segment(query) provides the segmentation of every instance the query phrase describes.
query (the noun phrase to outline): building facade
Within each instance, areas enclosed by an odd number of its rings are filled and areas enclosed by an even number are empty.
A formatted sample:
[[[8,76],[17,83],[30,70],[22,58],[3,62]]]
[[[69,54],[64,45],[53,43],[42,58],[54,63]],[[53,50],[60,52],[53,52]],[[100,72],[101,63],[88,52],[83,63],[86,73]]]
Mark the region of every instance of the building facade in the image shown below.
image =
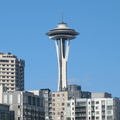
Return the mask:
[[[40,96],[36,95],[32,94],[34,93],[23,91],[16,91],[12,92],[9,92],[3,93],[3,104],[7,104],[10,105],[10,110],[13,111],[14,111],[15,120],[44,120],[44,111],[43,100]]]
[[[51,113],[50,115],[51,109],[51,102],[52,102],[51,98],[51,94],[50,89],[41,89],[40,92],[39,96],[40,94],[40,98],[41,96],[44,100],[43,104],[44,106],[44,111],[45,115],[43,116],[45,116],[45,120],[49,120],[51,117]]]
[[[11,119],[10,115],[9,106],[10,105],[0,104],[0,120],[14,120],[12,119]]]
[[[104,97],[102,98],[98,98],[97,97],[89,99],[83,98],[78,99],[70,100],[67,101],[65,107],[66,105],[65,120],[120,120],[120,99],[118,98],[107,98],[109,97],[105,98]],[[100,95],[105,96],[101,94],[100,94]],[[97,93],[96,95],[100,96],[98,95]]]
[[[66,119],[64,117],[64,113],[66,108],[65,107],[65,101],[69,100],[68,99],[68,91],[64,91],[60,92],[52,92],[52,100],[51,107],[49,107],[49,111],[50,109],[49,114],[51,114],[51,117],[49,117],[53,120],[54,119],[55,120],[59,120],[57,119],[62,120]]]
[[[10,53],[8,53],[4,54],[0,52],[0,84],[5,86],[7,87],[7,91],[23,91],[24,89],[24,70],[25,64],[24,60],[19,59],[14,55],[13,55]]]

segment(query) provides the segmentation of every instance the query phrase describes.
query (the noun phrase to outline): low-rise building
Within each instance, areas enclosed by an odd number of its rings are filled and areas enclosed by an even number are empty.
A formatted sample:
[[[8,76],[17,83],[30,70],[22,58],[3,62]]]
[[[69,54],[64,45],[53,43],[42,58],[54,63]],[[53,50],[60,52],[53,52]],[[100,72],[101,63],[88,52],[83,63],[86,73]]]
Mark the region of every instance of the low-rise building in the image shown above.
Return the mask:
[[[15,91],[13,92],[4,92],[3,95],[3,103],[6,104],[10,105],[10,110],[14,111],[15,120],[44,120],[44,113],[43,100],[40,96],[36,95],[32,94],[34,93],[23,91]]]

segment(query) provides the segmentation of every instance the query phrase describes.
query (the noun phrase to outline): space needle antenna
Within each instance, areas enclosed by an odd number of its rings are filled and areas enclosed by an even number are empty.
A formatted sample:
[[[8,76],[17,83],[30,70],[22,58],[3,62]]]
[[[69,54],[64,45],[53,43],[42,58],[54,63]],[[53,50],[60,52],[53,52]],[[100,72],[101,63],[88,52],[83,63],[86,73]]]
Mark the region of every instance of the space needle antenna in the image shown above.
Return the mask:
[[[62,11],[62,24],[64,19],[63,13]]]

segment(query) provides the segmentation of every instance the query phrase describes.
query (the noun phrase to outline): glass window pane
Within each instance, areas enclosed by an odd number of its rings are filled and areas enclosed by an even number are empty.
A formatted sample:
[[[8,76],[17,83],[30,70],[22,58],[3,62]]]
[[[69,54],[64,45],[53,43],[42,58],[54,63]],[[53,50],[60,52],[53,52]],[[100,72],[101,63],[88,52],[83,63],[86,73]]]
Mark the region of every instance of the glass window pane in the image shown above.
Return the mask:
[[[12,104],[13,102],[13,96],[11,95],[9,95],[9,104]]]

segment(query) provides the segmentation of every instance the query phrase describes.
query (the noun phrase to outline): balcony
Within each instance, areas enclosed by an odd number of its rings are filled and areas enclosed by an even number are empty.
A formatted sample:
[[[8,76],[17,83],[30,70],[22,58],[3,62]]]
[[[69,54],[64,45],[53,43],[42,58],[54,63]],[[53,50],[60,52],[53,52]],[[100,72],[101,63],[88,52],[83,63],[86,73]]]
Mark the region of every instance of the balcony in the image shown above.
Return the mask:
[[[75,112],[86,112],[86,109],[75,109]]]
[[[75,117],[86,118],[86,114],[76,114]]]

